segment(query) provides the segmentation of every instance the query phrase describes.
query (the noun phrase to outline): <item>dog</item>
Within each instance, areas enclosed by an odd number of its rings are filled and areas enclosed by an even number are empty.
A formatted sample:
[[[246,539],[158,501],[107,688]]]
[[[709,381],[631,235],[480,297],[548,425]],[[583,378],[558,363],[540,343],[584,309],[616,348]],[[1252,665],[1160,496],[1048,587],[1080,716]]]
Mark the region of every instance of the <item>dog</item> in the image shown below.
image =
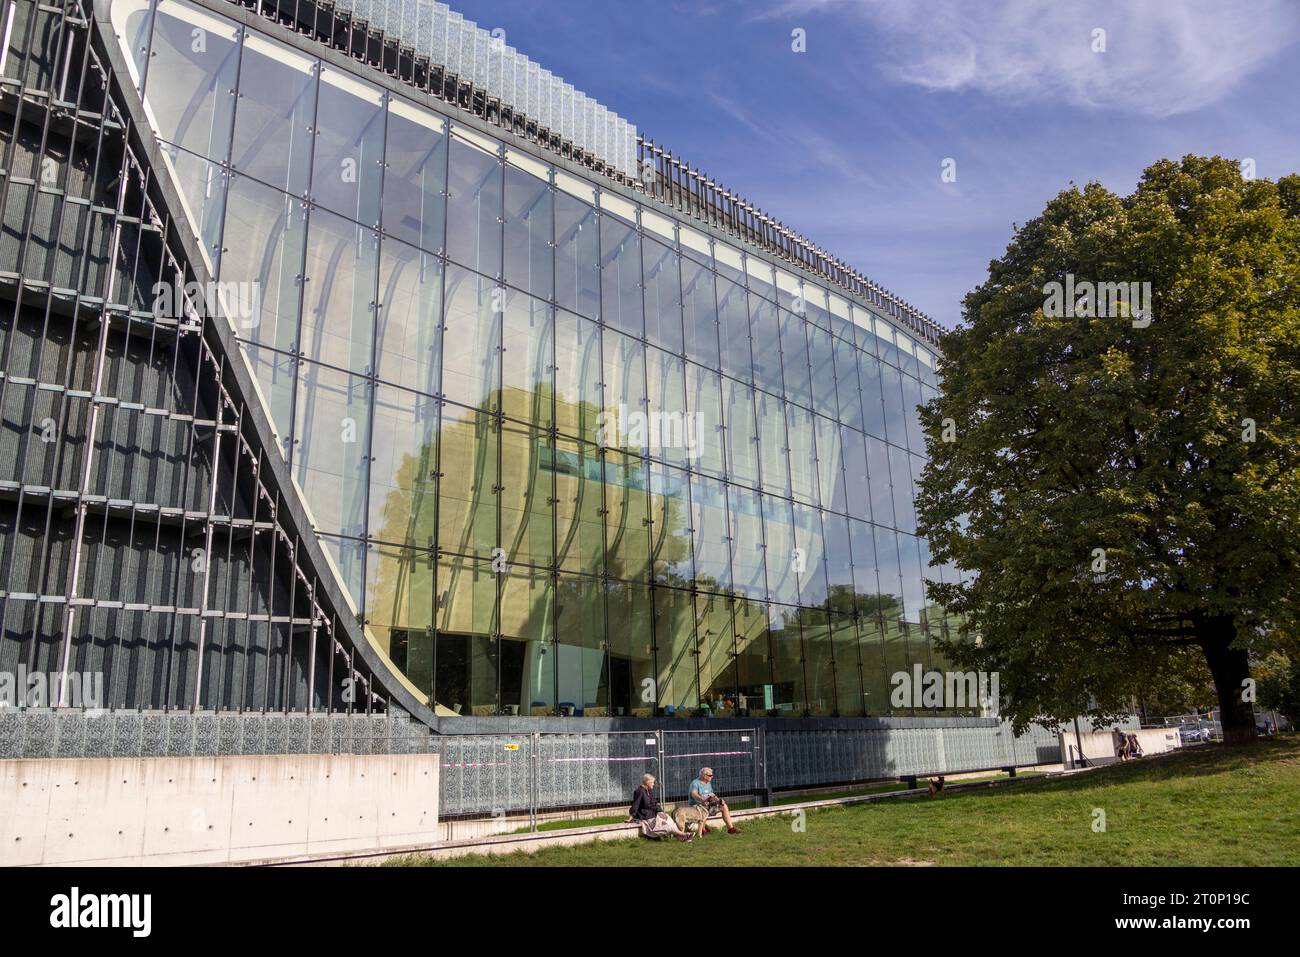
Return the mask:
[[[689,834],[707,834],[708,809],[703,806],[692,806],[684,804],[677,807],[673,813],[674,819],[680,829]]]
[[[943,790],[944,784],[944,776],[940,775],[935,779],[928,780],[928,791],[931,798],[935,797]]]

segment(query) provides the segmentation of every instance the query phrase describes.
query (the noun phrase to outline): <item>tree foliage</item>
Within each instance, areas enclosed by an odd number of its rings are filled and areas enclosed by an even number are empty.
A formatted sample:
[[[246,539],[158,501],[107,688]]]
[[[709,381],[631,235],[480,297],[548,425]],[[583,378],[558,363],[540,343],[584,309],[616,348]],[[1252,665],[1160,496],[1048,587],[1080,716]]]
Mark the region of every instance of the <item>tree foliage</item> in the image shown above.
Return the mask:
[[[917,496],[920,524],[938,562],[951,561],[970,572],[962,583],[930,584],[930,597],[966,619],[964,634],[941,645],[961,665],[1001,673],[1002,710],[1019,723],[1091,713],[1099,720],[1129,711],[1133,697],[1193,679],[1206,664],[1214,679],[1229,740],[1254,740],[1254,721],[1240,693],[1250,657],[1264,654],[1277,633],[1296,629],[1300,598],[1300,175],[1275,182],[1243,179],[1237,162],[1190,156],[1148,167],[1133,195],[1119,196],[1095,183],[1062,192],[1032,221],[1017,229],[1003,257],[991,263],[987,280],[964,299],[964,322],[942,340],[942,391],[923,411],[931,455]],[[1065,315],[1046,307],[1050,282],[1066,283],[1068,273],[1075,282],[1150,282],[1150,323],[1130,315]]]

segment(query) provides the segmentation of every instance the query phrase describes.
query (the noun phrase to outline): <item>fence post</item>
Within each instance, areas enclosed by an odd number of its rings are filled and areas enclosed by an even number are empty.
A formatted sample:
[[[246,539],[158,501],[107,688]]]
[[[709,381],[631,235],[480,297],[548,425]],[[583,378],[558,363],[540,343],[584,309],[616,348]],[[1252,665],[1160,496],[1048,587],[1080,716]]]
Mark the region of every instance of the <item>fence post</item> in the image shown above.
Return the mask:
[[[666,790],[668,785],[665,775],[664,760],[664,744],[663,731],[657,728],[654,733],[656,744],[657,772],[657,780],[659,784],[661,794],[666,794]]]
[[[760,726],[753,730],[754,737],[752,744],[754,763],[756,802],[759,807],[766,807],[771,806],[772,802],[771,792],[767,785],[765,728]]]
[[[540,778],[540,732],[534,731],[531,736],[530,749],[530,783],[529,794],[530,816],[530,828],[533,833],[538,831]]]

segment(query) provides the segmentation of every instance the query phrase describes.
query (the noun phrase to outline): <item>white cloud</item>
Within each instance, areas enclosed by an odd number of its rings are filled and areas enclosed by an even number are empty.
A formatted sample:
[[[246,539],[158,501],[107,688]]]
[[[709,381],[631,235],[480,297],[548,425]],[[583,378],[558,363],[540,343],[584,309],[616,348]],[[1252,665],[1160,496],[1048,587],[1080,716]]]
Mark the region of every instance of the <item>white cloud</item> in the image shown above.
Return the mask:
[[[1216,101],[1300,38],[1300,5],[1294,0],[1098,0],[1086,3],[1075,0],[839,0],[814,0],[814,5],[830,11],[851,10],[866,18],[890,50],[881,68],[897,80],[940,91],[973,90],[1008,99],[1066,102],[1072,105],[1121,110],[1151,116],[1166,116],[1193,111]],[[1106,30],[1106,53],[1093,52],[1093,30]],[[793,3],[779,8],[784,19],[796,12]]]

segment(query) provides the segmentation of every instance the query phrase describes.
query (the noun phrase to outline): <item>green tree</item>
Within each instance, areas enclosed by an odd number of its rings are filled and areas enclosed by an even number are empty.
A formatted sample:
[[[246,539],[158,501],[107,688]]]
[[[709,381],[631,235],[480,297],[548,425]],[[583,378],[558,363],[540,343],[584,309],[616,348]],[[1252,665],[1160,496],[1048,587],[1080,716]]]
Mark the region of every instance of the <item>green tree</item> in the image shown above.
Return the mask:
[[[964,299],[964,322],[942,340],[942,392],[922,411],[931,457],[919,490],[919,521],[936,558],[976,573],[963,584],[930,584],[930,598],[966,620],[961,636],[940,645],[959,665],[1000,672],[1001,708],[1018,724],[1088,712],[1099,721],[1127,711],[1142,692],[1194,674],[1189,654],[1202,657],[1213,678],[1228,743],[1255,741],[1253,715],[1242,694],[1251,659],[1265,654],[1278,634],[1295,628],[1300,595],[1300,176],[1247,181],[1231,159],[1192,157],[1151,165],[1132,195],[1121,198],[1095,183],[1061,192],[1036,219],[1017,229],[1004,257],[991,263],[988,279]],[[1150,282],[1149,315],[1123,307],[1092,309],[1083,282]],[[1075,309],[1061,309],[1052,282],[1065,283],[1075,282]]]

